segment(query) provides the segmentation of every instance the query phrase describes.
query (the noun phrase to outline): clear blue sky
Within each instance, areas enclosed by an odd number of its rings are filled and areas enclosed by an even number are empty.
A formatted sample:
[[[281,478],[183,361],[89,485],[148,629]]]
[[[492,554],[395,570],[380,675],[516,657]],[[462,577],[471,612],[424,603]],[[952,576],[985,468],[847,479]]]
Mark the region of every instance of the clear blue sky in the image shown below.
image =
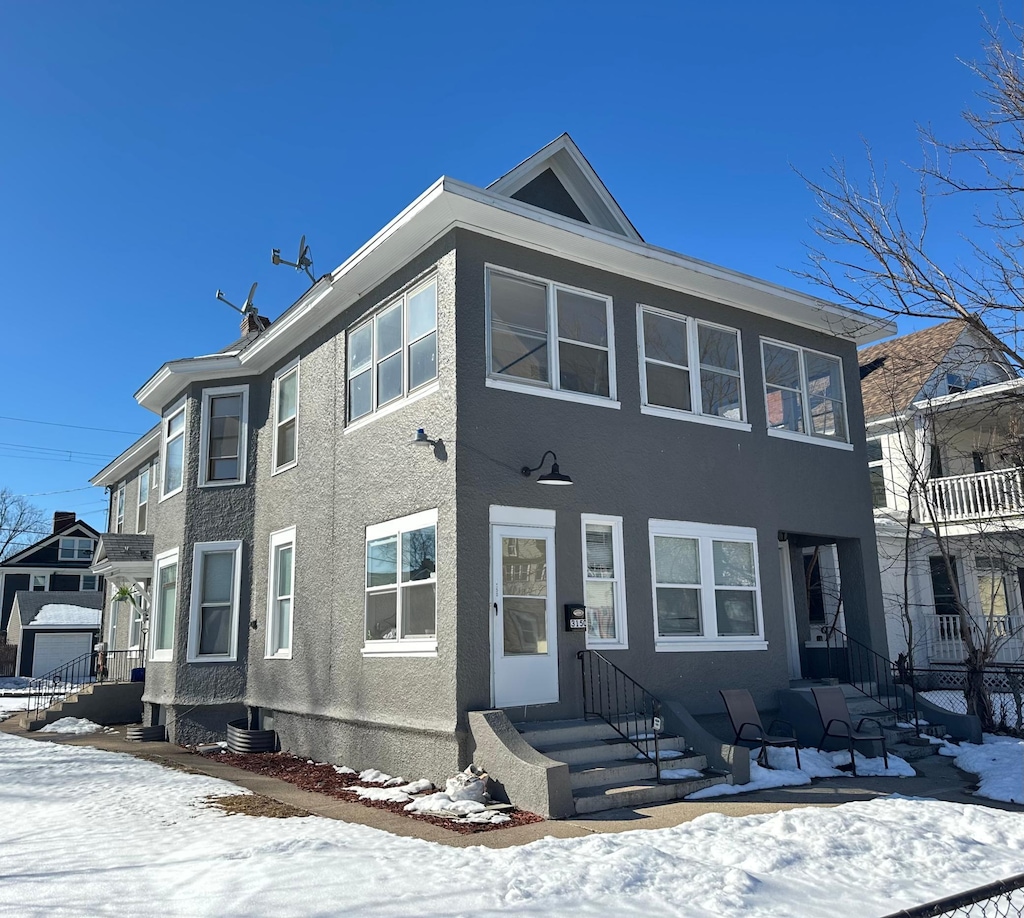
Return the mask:
[[[133,436],[7,420],[14,418],[142,433],[156,421],[131,396],[165,360],[215,351],[236,338],[238,316],[213,299],[218,286],[236,303],[257,280],[260,311],[274,319],[305,289],[301,275],[269,263],[272,246],[291,259],[301,233],[307,234],[318,274],[331,270],[442,173],[483,186],[567,129],[648,242],[805,290],[788,272],[802,264],[814,205],[793,167],[814,175],[835,155],[860,165],[862,136],[891,167],[920,158],[914,123],[930,123],[947,138],[963,134],[957,113],[971,102],[976,83],[958,59],[980,57],[981,8],[996,16],[995,1],[939,0],[621,3],[126,3],[49,1],[0,5],[0,314],[3,318],[0,417],[0,482],[49,510],[70,509],[101,527],[104,499],[100,489],[41,494],[86,486],[89,477],[132,441]]]

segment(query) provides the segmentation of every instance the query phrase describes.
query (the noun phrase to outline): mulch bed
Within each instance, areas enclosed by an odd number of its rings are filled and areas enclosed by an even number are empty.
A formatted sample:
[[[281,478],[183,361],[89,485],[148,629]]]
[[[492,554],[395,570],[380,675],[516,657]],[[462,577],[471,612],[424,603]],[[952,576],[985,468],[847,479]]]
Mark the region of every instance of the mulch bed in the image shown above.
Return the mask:
[[[284,780],[305,790],[372,807],[388,810],[403,817],[427,822],[460,834],[472,834],[504,829],[543,821],[543,817],[515,809],[501,811],[510,817],[509,821],[498,824],[463,823],[450,819],[406,812],[403,804],[362,799],[347,789],[354,785],[375,786],[360,781],[358,775],[338,773],[332,765],[312,762],[287,753],[260,753],[238,754],[226,751],[211,753],[207,758],[251,772]]]

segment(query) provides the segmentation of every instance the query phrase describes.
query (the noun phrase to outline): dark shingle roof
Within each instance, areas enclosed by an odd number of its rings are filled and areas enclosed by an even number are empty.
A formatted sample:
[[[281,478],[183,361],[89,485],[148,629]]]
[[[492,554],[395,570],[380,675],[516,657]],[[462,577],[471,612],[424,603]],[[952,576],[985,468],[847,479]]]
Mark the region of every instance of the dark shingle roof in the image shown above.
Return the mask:
[[[124,562],[153,561],[153,535],[120,533],[103,533],[97,552],[97,558],[101,557],[112,562]]]
[[[102,610],[104,602],[104,594],[99,591],[18,591],[15,595],[15,602],[19,611],[19,616],[23,627],[33,622],[45,605],[68,605],[97,610]]]
[[[865,419],[891,416],[905,411],[918,395],[940,362],[968,326],[963,320],[955,319],[865,348],[858,353]]]

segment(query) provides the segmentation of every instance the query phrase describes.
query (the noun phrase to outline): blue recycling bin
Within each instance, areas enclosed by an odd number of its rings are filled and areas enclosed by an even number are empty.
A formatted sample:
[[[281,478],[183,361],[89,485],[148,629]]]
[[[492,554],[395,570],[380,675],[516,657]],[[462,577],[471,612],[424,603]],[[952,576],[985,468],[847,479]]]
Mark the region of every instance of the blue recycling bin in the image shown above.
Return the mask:
[[[130,677],[130,681],[134,683],[137,682],[145,682],[145,667],[137,667],[131,669]]]

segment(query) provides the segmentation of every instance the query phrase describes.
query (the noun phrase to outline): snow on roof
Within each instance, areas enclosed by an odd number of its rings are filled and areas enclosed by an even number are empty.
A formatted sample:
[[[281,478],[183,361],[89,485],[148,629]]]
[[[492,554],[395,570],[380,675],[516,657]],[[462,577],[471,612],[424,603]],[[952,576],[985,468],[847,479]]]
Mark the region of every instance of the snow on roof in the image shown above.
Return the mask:
[[[31,623],[31,627],[45,627],[66,626],[89,627],[99,626],[101,621],[101,610],[68,604],[45,604]]]

